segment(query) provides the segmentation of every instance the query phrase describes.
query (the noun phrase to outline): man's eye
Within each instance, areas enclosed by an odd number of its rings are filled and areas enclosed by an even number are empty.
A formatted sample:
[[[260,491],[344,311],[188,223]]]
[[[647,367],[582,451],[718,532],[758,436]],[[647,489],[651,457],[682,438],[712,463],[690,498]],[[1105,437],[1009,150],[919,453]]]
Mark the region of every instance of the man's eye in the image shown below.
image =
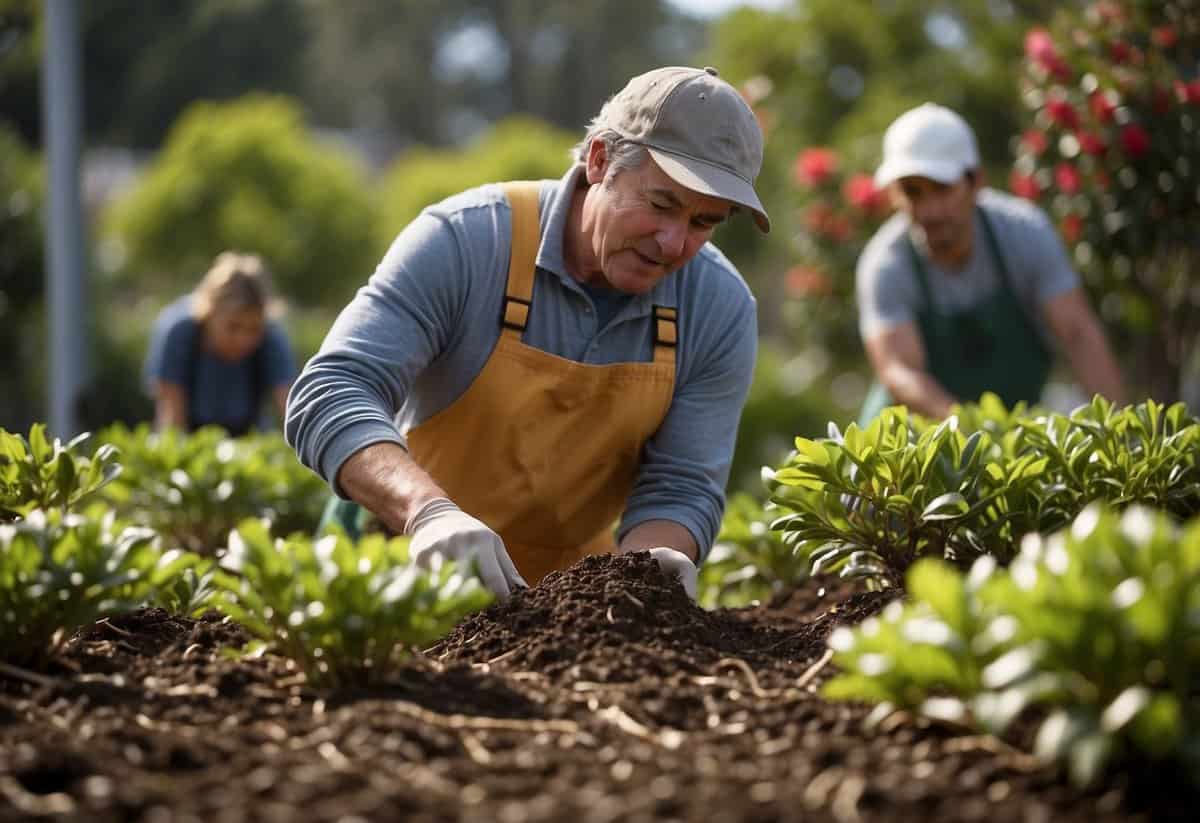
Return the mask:
[[[662,211],[666,211],[670,209],[670,205],[665,203],[654,201],[650,201],[652,206],[657,210]]]

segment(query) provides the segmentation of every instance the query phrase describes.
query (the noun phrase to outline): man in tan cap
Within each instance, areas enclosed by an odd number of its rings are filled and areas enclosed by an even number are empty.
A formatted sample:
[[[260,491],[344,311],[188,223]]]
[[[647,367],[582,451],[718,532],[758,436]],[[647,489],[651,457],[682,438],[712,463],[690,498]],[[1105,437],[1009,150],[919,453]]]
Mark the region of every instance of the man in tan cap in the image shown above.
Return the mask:
[[[697,570],[718,532],[739,416],[751,381],[757,338],[755,300],[735,268],[709,241],[715,229],[735,212],[747,212],[764,233],[770,224],[753,186],[762,162],[762,136],[750,107],[713,69],[669,67],[639,75],[605,104],[576,149],[575,163],[560,180],[484,185],[431,206],[402,231],[367,284],[342,312],[320,350],[297,379],[289,399],[285,433],[302,461],[327,479],[340,500],[335,516],[351,533],[356,527],[355,502],[393,532],[412,535],[410,550],[418,563],[431,567],[446,558],[475,563],[484,582],[500,598],[590,554],[647,550],[694,596]]]

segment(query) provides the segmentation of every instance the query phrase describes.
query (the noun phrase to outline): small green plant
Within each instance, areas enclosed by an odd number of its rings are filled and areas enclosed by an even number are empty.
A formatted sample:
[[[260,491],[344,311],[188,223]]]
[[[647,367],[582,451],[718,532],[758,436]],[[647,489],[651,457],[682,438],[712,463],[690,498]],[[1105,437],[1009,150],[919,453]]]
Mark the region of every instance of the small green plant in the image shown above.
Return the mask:
[[[113,446],[103,446],[90,457],[84,455],[80,448],[90,435],[80,435],[64,445],[58,438],[48,439],[44,424],[33,424],[27,438],[0,429],[0,522],[16,520],[34,510],[55,508],[65,512],[113,480],[122,470],[116,461],[117,451]]]
[[[768,479],[773,501],[782,514],[772,525],[813,562],[813,572],[838,570],[844,576],[865,577],[871,585],[898,585],[911,563],[922,557],[938,557],[965,567],[982,554],[991,554],[1004,565],[1014,556],[1019,539],[1028,532],[1060,529],[1095,499],[1120,507],[1137,504],[1161,508],[1181,520],[1200,512],[1200,427],[1180,403],[1167,408],[1152,401],[1119,409],[1099,397],[1066,416],[1018,409],[1008,413],[996,398],[985,398],[981,406],[964,406],[957,414],[935,425],[896,406],[886,410],[864,430],[851,423],[844,433],[831,425],[827,439],[797,439],[794,456]],[[964,419],[975,429],[969,433],[961,424]]]
[[[46,661],[75,630],[107,615],[135,608],[154,598],[155,586],[170,583],[170,569],[159,570],[160,557],[153,530],[125,526],[117,522],[111,513],[96,505],[83,514],[33,510],[20,522],[0,525],[0,659],[15,665],[36,665]]]
[[[716,543],[699,572],[699,603],[706,608],[743,606],[767,600],[785,588],[799,583],[808,577],[808,558],[785,543],[780,532],[771,530],[770,525],[777,513],[743,492],[730,498]]]
[[[124,469],[119,479],[104,490],[103,497],[124,517],[154,527],[169,545],[212,556],[223,547],[233,526],[247,518],[268,518],[276,536],[298,531],[313,533],[329,491],[324,481],[300,463],[279,433],[259,433],[233,439],[219,427],[206,427],[190,434],[172,430],[154,433],[146,424],[131,430],[119,424],[100,433],[104,441],[119,446]]]
[[[1200,518],[1179,530],[1167,515],[1133,506],[1120,515],[1098,505],[1087,508],[1068,528],[1049,537],[1027,536],[1009,570],[999,568],[992,557],[979,558],[967,576],[935,560],[920,561],[908,574],[910,604],[890,606],[882,616],[854,629],[838,629],[829,640],[842,673],[827,684],[824,694],[835,699],[859,699],[923,713],[1000,734],[1023,712],[1033,711],[1040,720],[1034,754],[1047,761],[1065,761],[1075,781],[1091,784],[1108,764],[1131,758],[1178,761],[1187,775],[1200,776],[1200,592]]]
[[[261,520],[245,520],[234,530],[215,582],[224,591],[220,608],[240,623],[260,641],[299,663],[313,683],[332,686],[369,682],[385,676],[396,657],[408,647],[423,646],[447,633],[462,617],[487,605],[492,597],[473,574],[465,574],[450,563],[428,572],[409,562],[406,538],[387,539],[380,535],[368,535],[356,544],[339,532],[313,540],[307,537],[273,538]]]

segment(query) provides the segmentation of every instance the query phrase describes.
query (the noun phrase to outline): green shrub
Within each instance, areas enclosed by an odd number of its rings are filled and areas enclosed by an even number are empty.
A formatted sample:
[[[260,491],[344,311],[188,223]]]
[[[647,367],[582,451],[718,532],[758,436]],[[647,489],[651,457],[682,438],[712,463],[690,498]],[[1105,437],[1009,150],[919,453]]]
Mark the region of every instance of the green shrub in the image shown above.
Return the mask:
[[[280,294],[302,305],[343,303],[371,272],[381,252],[373,243],[376,216],[364,175],[350,157],[333,146],[320,143],[305,129],[299,107],[285,98],[253,96],[229,103],[199,102],[185,111],[169,134],[165,146],[136,187],[105,214],[105,231],[126,254],[125,270],[140,278],[153,277],[156,286],[167,278],[176,292],[193,287],[220,251],[229,248],[260,253],[271,266]]]
[[[85,514],[33,510],[20,522],[0,525],[0,659],[15,665],[40,664],[57,650],[72,632],[102,617],[135,608],[155,599],[156,587],[168,585],[180,566],[158,568],[161,560],[153,530],[124,526],[101,507],[94,507]]]
[[[189,435],[175,430],[154,432],[145,424],[130,429],[120,424],[100,432],[100,438],[120,449],[124,470],[119,478],[104,490],[103,496],[123,517],[153,527],[170,547],[179,547],[207,555],[215,554],[236,524],[249,516],[270,519],[275,535],[298,531],[310,533],[317,527],[329,489],[321,479],[302,465],[278,432],[256,433],[233,439],[220,427],[205,427]]]
[[[770,478],[772,500],[783,513],[773,524],[811,558],[814,572],[838,570],[845,576],[865,577],[873,585],[898,585],[909,566],[919,557],[940,557],[965,566],[984,553],[1007,563],[1024,533],[1061,528],[1094,499],[1122,507],[1134,503],[1159,507],[1182,519],[1200,512],[1200,427],[1180,403],[1166,409],[1152,401],[1119,410],[1099,397],[1069,414],[1008,413],[993,396],[980,406],[959,409],[964,419],[982,427],[967,435],[955,415],[935,426],[897,406],[885,410],[865,431],[852,424],[843,433],[831,425],[828,439],[797,438],[795,455]]]
[[[769,506],[765,507],[749,494],[741,493],[729,499],[718,537],[708,557],[699,572],[699,603],[706,608],[743,606],[768,600],[774,595],[806,579],[808,575],[808,558],[785,543],[781,532],[770,530],[770,523],[777,514]]]
[[[262,642],[300,664],[312,682],[332,686],[367,682],[385,677],[393,660],[409,646],[423,646],[447,633],[462,617],[487,605],[492,597],[474,575],[462,575],[451,562],[432,572],[425,572],[409,562],[406,537],[389,540],[374,534],[355,544],[341,534],[329,534],[315,541],[302,536],[274,540],[260,521],[243,521],[232,535],[217,582],[225,594],[221,607]]]
[[[871,619],[856,629],[839,629],[829,640],[842,673],[826,685],[825,696],[837,699],[860,699],[924,713],[999,734],[1029,708],[1041,719],[1034,752],[1046,761],[1065,760],[1077,782],[1092,783],[1110,761],[1139,758],[1180,761],[1186,774],[1200,775],[1200,601],[1200,518],[1179,530],[1166,515],[1138,506],[1119,515],[1098,505],[1086,509],[1067,529],[1047,538],[1031,534],[1008,570],[999,569],[992,557],[978,559],[967,577],[935,560],[922,560],[907,575],[911,603],[890,605],[881,619]]]
[[[381,188],[382,217],[378,241],[385,248],[406,225],[426,207],[469,188],[487,183],[560,177],[570,165],[569,150],[577,138],[533,118],[518,116],[501,121],[478,141],[463,151],[422,148],[407,152],[386,171]]]
[[[28,438],[12,434],[0,428],[0,522],[15,520],[36,509],[56,508],[65,511],[76,505],[80,500],[104,487],[120,473],[121,467],[116,461],[116,448],[104,445],[90,457],[83,455],[79,448],[89,435],[81,435],[64,445],[57,437],[52,441],[47,438],[44,423],[32,425]]]

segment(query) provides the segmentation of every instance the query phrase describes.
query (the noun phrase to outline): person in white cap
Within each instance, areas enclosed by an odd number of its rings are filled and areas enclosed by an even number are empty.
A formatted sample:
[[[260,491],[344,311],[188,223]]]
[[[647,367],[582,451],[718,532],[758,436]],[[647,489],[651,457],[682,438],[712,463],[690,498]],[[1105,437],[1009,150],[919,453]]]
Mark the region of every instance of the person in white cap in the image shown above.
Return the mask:
[[[1019,401],[1039,402],[1057,350],[1064,355],[1083,390],[1123,403],[1125,394],[1119,369],[1066,251],[1046,213],[1028,201],[985,187],[973,131],[956,112],[929,102],[900,115],[884,133],[882,162],[874,175],[877,187],[886,188],[897,211],[868,242],[855,267],[860,333],[876,378],[859,417],[864,426],[886,405],[899,402],[926,416],[945,418],[955,403],[976,401],[984,391],[995,392],[1010,407]]]
[[[448,558],[476,563],[484,583],[500,598],[591,553],[647,551],[694,596],[697,572],[719,529],[733,446],[756,355],[756,304],[746,284],[709,238],[735,212],[747,212],[764,233],[769,219],[753,187],[762,163],[763,138],[752,110],[715,69],[667,67],[635,77],[601,108],[561,180],[484,185],[429,207],[399,234],[374,274],[337,319],[319,352],[305,367],[289,396],[285,434],[303,462],[325,477],[340,500],[329,516],[353,534],[364,508],[389,532],[411,534],[410,553],[424,566]]]

